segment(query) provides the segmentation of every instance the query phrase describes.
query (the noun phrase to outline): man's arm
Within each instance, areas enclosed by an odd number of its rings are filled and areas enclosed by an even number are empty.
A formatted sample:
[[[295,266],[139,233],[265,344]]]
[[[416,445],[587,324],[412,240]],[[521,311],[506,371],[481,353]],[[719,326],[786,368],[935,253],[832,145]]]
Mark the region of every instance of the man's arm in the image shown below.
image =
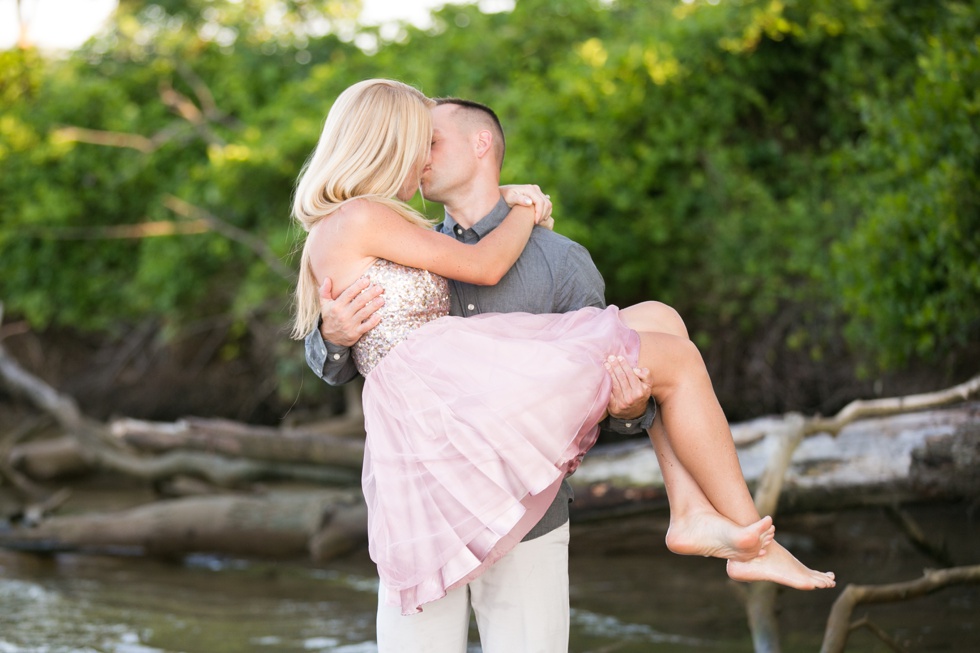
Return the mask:
[[[312,330],[305,339],[305,346],[306,362],[316,375],[330,385],[337,386],[348,383],[359,375],[350,352],[350,348],[333,345],[324,340],[319,330]]]
[[[383,289],[375,284],[371,284],[365,279],[358,280],[338,296],[336,300],[332,298],[332,281],[326,278],[320,289],[321,313],[319,327],[308,334],[305,340],[306,361],[314,373],[330,385],[341,385],[352,380],[358,373],[349,349],[361,336],[381,321],[376,312],[384,302],[382,295]]]
[[[648,368],[630,368],[624,357],[612,357],[604,363],[612,378],[612,388],[610,402],[607,408],[610,416],[600,425],[602,429],[623,435],[635,435],[651,427],[656,416],[657,406],[651,395],[651,376]]]

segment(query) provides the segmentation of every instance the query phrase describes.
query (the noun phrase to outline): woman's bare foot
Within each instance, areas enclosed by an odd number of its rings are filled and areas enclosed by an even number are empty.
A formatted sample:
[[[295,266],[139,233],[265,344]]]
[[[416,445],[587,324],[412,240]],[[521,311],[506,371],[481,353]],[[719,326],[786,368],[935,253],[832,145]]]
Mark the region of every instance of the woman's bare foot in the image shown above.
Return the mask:
[[[771,517],[767,516],[752,524],[742,527],[713,511],[702,511],[688,514],[678,520],[672,517],[666,537],[667,546],[672,552],[682,555],[698,555],[721,558],[738,561],[748,561],[767,553],[766,546],[773,541],[775,531]]]
[[[728,574],[733,580],[746,582],[757,581],[770,581],[803,590],[830,588],[836,586],[834,572],[819,572],[808,568],[777,542],[773,541],[767,548],[767,554],[747,561],[729,560],[727,567]]]

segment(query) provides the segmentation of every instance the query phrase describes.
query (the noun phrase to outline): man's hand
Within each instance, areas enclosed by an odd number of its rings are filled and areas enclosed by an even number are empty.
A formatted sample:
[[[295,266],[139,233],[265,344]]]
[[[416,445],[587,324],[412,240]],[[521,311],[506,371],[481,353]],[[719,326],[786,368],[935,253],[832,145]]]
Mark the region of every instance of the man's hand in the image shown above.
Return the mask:
[[[363,278],[359,279],[339,295],[336,300],[332,299],[332,281],[327,277],[320,288],[321,325],[320,332],[324,340],[333,344],[349,347],[358,341],[361,336],[379,323],[381,319],[376,312],[384,303],[383,288]]]
[[[623,357],[609,356],[604,365],[612,378],[611,397],[606,411],[612,416],[619,419],[637,419],[644,416],[652,388],[650,371],[646,368],[631,368]]]
[[[501,193],[506,203],[512,207],[516,205],[527,206],[533,206],[535,213],[535,223],[552,229],[554,224],[551,214],[552,210],[552,203],[549,195],[544,194],[537,185],[506,185],[500,187]]]

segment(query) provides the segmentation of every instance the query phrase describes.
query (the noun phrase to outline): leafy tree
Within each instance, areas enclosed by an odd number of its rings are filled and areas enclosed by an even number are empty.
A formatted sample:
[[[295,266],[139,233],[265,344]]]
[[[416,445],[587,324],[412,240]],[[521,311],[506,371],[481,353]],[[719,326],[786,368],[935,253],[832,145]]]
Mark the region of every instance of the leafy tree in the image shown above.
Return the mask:
[[[934,357],[963,349],[980,334],[980,167],[980,43],[975,36],[980,28],[980,4],[973,2],[944,2],[942,15],[934,19],[933,29],[910,33],[907,38],[915,57],[905,74],[880,79],[875,93],[861,96],[864,134],[842,154],[842,171],[855,182],[848,189],[858,217],[853,229],[834,244],[835,268],[844,310],[850,317],[849,334],[883,364],[896,366],[914,357]]]
[[[282,397],[295,398],[303,352],[284,337],[298,233],[288,217],[292,183],[317,138],[330,102],[349,84],[368,77],[401,78],[433,96],[463,96],[488,103],[501,114],[509,138],[504,180],[538,182],[556,199],[558,230],[590,247],[616,304],[654,297],[672,304],[685,316],[735,417],[806,406],[829,410],[854,383],[849,364],[864,360],[868,374],[925,364],[941,367],[950,354],[969,352],[977,334],[978,265],[977,0],[910,3],[899,0],[694,0],[521,0],[510,13],[482,14],[475,5],[448,5],[436,12],[432,28],[405,26],[393,40],[351,22],[358,3],[344,0],[123,0],[112,28],[64,60],[15,49],[0,55],[0,299],[37,328],[76,328],[109,335],[149,320],[171,339],[207,327],[226,340],[220,355],[232,360],[251,346],[276,350]]]

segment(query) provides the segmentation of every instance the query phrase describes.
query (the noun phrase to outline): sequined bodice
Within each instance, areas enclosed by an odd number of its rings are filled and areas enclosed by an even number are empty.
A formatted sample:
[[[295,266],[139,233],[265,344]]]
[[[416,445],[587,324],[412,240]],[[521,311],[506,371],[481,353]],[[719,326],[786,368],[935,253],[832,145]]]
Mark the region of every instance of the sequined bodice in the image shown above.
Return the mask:
[[[380,324],[362,336],[353,347],[354,361],[361,374],[366,376],[384,357],[393,347],[405,339],[411,332],[430,321],[448,315],[450,307],[449,288],[446,279],[425,270],[403,266],[383,259],[377,259],[362,276],[383,287],[385,304],[377,311],[381,319]]]

